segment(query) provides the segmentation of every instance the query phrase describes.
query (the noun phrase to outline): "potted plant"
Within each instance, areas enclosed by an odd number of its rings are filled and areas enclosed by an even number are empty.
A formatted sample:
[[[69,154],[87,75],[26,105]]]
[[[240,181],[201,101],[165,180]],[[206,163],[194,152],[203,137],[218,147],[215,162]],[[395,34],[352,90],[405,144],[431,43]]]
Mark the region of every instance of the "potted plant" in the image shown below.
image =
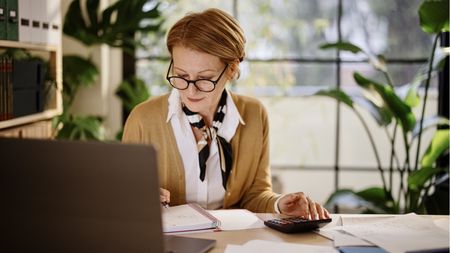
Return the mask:
[[[327,201],[326,206],[339,205],[343,199],[352,199],[365,208],[363,212],[376,213],[406,213],[410,212],[427,213],[425,203],[434,189],[437,175],[448,174],[449,170],[448,166],[440,167],[435,161],[443,154],[448,153],[449,147],[449,119],[435,116],[425,118],[425,109],[432,75],[441,69],[444,61],[448,58],[448,52],[438,47],[438,43],[441,32],[449,32],[449,0],[424,0],[421,5],[418,12],[422,30],[434,36],[433,44],[427,66],[416,75],[412,82],[401,88],[408,91],[402,96],[396,89],[388,72],[383,56],[372,56],[359,47],[349,42],[340,41],[336,43],[322,44],[321,49],[336,49],[349,52],[365,54],[375,69],[383,73],[385,80],[372,80],[357,72],[353,74],[354,79],[359,87],[363,92],[362,94],[351,94],[339,89],[320,90],[316,95],[327,96],[335,99],[352,109],[362,124],[368,136],[377,164],[382,183],[381,187],[377,186],[358,191],[350,189],[341,189],[332,194]],[[389,167],[387,171],[382,168],[374,137],[360,111],[362,108],[367,110],[380,127],[384,128],[391,145]],[[444,125],[448,128],[436,130],[424,153],[420,153],[423,132],[438,125]],[[401,182],[397,188],[393,183],[394,170],[398,172]],[[396,147],[397,139],[401,139],[404,157],[399,157],[400,151]],[[420,104],[422,98],[422,102],[418,119],[412,109]],[[424,97],[419,97],[419,89],[423,89]],[[397,138],[398,134],[402,138]]]
[[[114,3],[102,11],[100,9],[100,0],[83,1],[79,0],[73,0],[70,4],[67,12],[65,16],[63,30],[64,34],[77,40],[87,46],[91,46],[105,44],[112,47],[120,48],[129,54],[134,54],[134,50],[142,45],[135,37],[137,33],[145,34],[146,33],[159,31],[162,21],[157,1],[139,0],[119,0]],[[99,140],[103,140],[102,127],[102,118],[97,116],[89,115],[74,115],[68,111],[76,94],[80,87],[92,85],[99,73],[98,69],[91,60],[77,55],[65,55],[63,58],[63,100],[64,110],[62,115],[56,119],[55,126],[58,130],[56,138],[66,139]],[[82,3],[86,4],[82,9]]]

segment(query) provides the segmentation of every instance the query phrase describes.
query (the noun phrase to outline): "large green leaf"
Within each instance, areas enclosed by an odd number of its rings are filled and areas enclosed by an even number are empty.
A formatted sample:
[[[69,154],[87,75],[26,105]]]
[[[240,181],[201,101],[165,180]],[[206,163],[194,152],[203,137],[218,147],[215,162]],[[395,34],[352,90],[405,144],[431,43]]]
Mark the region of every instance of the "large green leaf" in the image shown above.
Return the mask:
[[[56,139],[81,140],[93,140],[100,141],[104,139],[103,133],[102,120],[101,118],[93,116],[68,116],[66,115],[59,118],[59,123],[57,123],[62,125],[62,127],[58,132]]]
[[[351,96],[345,93],[344,91],[336,89],[330,89],[328,90],[321,90],[315,93],[314,95],[331,97],[345,104],[354,109],[354,104],[357,104],[367,110],[377,122],[381,126],[390,125],[392,117],[392,113],[385,107],[379,107],[370,100],[360,96]]]
[[[436,48],[435,55],[433,60],[432,69],[432,75],[437,75],[443,68],[444,67],[449,55],[450,55],[450,51],[447,49],[441,47],[437,47],[439,48]],[[424,63],[418,71],[410,84],[411,89],[414,89],[416,93],[417,91],[417,87],[421,85],[427,78],[428,77],[429,65],[428,63]]]
[[[314,95],[325,96],[331,97],[337,99],[338,101],[342,102],[352,108],[353,108],[353,101],[351,97],[344,92],[340,90],[335,89],[332,89],[328,90],[321,90],[315,93]]]
[[[320,49],[338,49],[338,50],[350,52],[355,54],[358,53],[362,53],[366,55],[369,59],[369,62],[378,70],[384,72],[386,72],[386,63],[385,58],[383,55],[379,55],[375,56],[365,51],[358,46],[350,42],[344,41],[340,42],[320,44]]]
[[[438,116],[432,116],[424,119],[422,127],[422,132],[430,128],[442,125],[450,126],[450,122],[447,118]],[[414,139],[419,135],[420,127],[420,120],[417,120],[416,124],[412,132],[412,139]]]
[[[422,168],[418,170],[411,173],[408,177],[408,188],[412,191],[417,192],[421,190],[424,186],[426,182],[430,179],[437,173],[443,170],[439,169],[441,168],[433,167],[422,167]]]
[[[119,86],[116,93],[121,99],[124,106],[128,113],[138,104],[146,100],[150,97],[150,93],[144,81],[138,78],[134,78],[130,80],[124,80]]]
[[[381,188],[379,187],[371,187],[355,193],[359,196],[365,200],[382,209],[387,213],[395,213],[395,203],[393,202],[393,198]]]
[[[364,97],[358,96],[353,96],[352,98],[354,102],[360,106],[368,111],[380,126],[385,126],[389,125],[392,121],[393,116],[391,112],[387,107],[383,106],[379,106],[376,104],[371,100],[363,96]]]
[[[405,131],[411,131],[414,127],[416,120],[414,115],[410,107],[397,96],[392,87],[385,85],[381,84],[377,82],[366,78],[357,72],[356,71],[353,75],[358,85],[367,90],[367,91],[375,96],[379,95],[382,100],[374,103],[378,105],[379,102],[386,104],[389,109],[393,114],[400,122]],[[379,104],[380,107],[385,105]]]
[[[413,108],[420,104],[420,97],[419,95],[418,88],[420,85],[420,83],[414,83],[410,84],[407,84],[402,86],[398,88],[396,88],[396,92],[400,98],[402,98],[406,105],[407,104],[409,107]],[[402,94],[398,93],[402,91]],[[401,95],[404,94],[403,96]]]
[[[424,0],[419,9],[420,24],[423,31],[429,33],[436,34],[442,32],[449,32],[449,0]]]
[[[99,8],[99,0],[87,0],[87,1],[73,0],[69,6],[67,13],[65,17],[63,30],[65,34],[74,38],[89,46],[96,44],[106,44],[110,46],[122,48],[126,50],[132,50],[140,45],[134,38],[135,32],[143,32],[158,31],[162,22],[161,14],[158,8],[159,4],[155,1],[141,0],[119,0],[101,12]],[[82,2],[85,2],[86,8],[81,8]],[[154,3],[151,9],[143,6],[149,6]],[[82,9],[86,9],[88,13],[83,13]]]
[[[450,130],[448,129],[443,129],[435,132],[435,134],[430,144],[420,162],[421,166],[425,168],[432,167],[438,157],[445,151],[449,149],[449,138]]]
[[[370,199],[366,199],[358,194],[358,193],[350,189],[340,189],[333,193],[327,200],[325,204],[326,208],[331,210],[334,206],[337,206],[343,208],[356,209],[351,211],[359,210],[364,213],[387,213],[390,209],[384,206],[380,206],[375,203],[381,202],[377,195],[376,201],[372,201],[371,194],[361,194]]]
[[[65,108],[66,110],[68,106],[70,106],[79,88],[83,86],[87,87],[93,84],[99,73],[97,68],[92,61],[88,60],[76,55],[65,55],[63,58],[63,93]]]
[[[408,180],[408,187],[412,190],[417,192],[423,188],[426,182],[432,178],[435,174],[443,170],[443,169],[436,167],[435,164],[436,161],[443,153],[448,151],[450,138],[449,139],[450,129],[444,129],[436,131],[434,136],[424,155],[421,160],[420,164],[421,166],[419,170],[415,171],[409,175]]]
[[[349,42],[341,41],[343,42],[332,43],[328,43],[320,45],[320,48],[323,49],[336,49],[344,51],[348,51],[353,53],[364,52],[360,47]]]

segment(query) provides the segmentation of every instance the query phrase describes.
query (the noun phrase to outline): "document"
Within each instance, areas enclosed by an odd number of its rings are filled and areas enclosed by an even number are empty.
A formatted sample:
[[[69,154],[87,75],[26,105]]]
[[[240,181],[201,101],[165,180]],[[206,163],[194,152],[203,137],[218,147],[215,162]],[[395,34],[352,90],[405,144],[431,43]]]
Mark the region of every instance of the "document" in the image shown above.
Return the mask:
[[[225,253],[246,253],[250,252],[267,253],[279,252],[288,253],[308,252],[309,253],[338,253],[340,252],[332,247],[326,246],[317,246],[313,245],[299,244],[279,242],[268,241],[262,240],[252,240],[243,245],[236,245],[228,244],[225,250]]]
[[[213,216],[220,220],[220,230],[239,230],[250,229],[261,228],[265,227],[264,222],[257,216],[253,213],[245,209],[223,209],[219,210],[209,210],[208,212]]]
[[[364,216],[353,215],[349,216],[340,215],[332,214],[333,221],[320,229],[320,230],[314,232],[333,241],[334,247],[353,246],[373,246],[373,244],[352,235],[341,229],[343,224],[352,224],[360,222],[362,223],[366,223],[370,220],[375,221],[370,218],[371,216],[367,215],[368,219],[363,219]]]
[[[432,250],[437,249],[449,249],[449,231],[440,228],[436,226],[432,219],[414,214],[407,214],[371,223],[345,226],[341,229],[355,236],[370,242],[392,253],[397,253]]]
[[[185,232],[194,231],[211,230],[218,229],[220,225],[220,221],[205,210],[197,204],[193,203],[189,204],[181,205],[167,208],[163,208],[162,214],[163,230],[164,233],[168,233]]]
[[[214,230],[216,231],[223,230],[239,230],[261,228],[265,227],[264,222],[257,216],[253,213],[245,209],[230,209],[210,210],[206,210],[197,204],[192,203],[178,206],[174,206],[167,208],[163,208],[162,214],[163,220],[163,232],[168,233],[183,233],[202,232]]]

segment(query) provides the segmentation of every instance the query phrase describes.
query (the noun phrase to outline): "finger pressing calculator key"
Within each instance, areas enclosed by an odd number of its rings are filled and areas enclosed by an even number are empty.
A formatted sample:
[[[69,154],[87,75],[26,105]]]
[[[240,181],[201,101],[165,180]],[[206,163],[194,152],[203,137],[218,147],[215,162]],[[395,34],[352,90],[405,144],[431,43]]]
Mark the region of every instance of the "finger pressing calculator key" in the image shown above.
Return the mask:
[[[305,219],[298,217],[288,217],[286,218],[282,218],[272,219],[264,221],[264,224],[269,227],[284,233],[293,233],[308,232],[319,228],[327,224],[333,220],[331,218],[327,219],[311,220]]]

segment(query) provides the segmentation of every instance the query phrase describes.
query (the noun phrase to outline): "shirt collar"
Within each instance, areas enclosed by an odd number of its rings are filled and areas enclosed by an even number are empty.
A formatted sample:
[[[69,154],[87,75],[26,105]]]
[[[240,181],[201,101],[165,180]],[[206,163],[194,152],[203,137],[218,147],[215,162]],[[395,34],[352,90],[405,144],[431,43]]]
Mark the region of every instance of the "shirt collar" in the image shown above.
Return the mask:
[[[172,89],[170,96],[169,94],[168,103],[168,113],[166,121],[166,123],[169,122],[174,115],[178,115],[179,116],[183,114],[179,92],[177,89]],[[227,106],[228,110],[226,115],[231,114],[232,118],[236,118],[238,120],[240,124],[245,125],[245,123],[240,114],[232,98],[232,97],[231,93],[227,90],[225,91],[228,93],[227,100]]]

